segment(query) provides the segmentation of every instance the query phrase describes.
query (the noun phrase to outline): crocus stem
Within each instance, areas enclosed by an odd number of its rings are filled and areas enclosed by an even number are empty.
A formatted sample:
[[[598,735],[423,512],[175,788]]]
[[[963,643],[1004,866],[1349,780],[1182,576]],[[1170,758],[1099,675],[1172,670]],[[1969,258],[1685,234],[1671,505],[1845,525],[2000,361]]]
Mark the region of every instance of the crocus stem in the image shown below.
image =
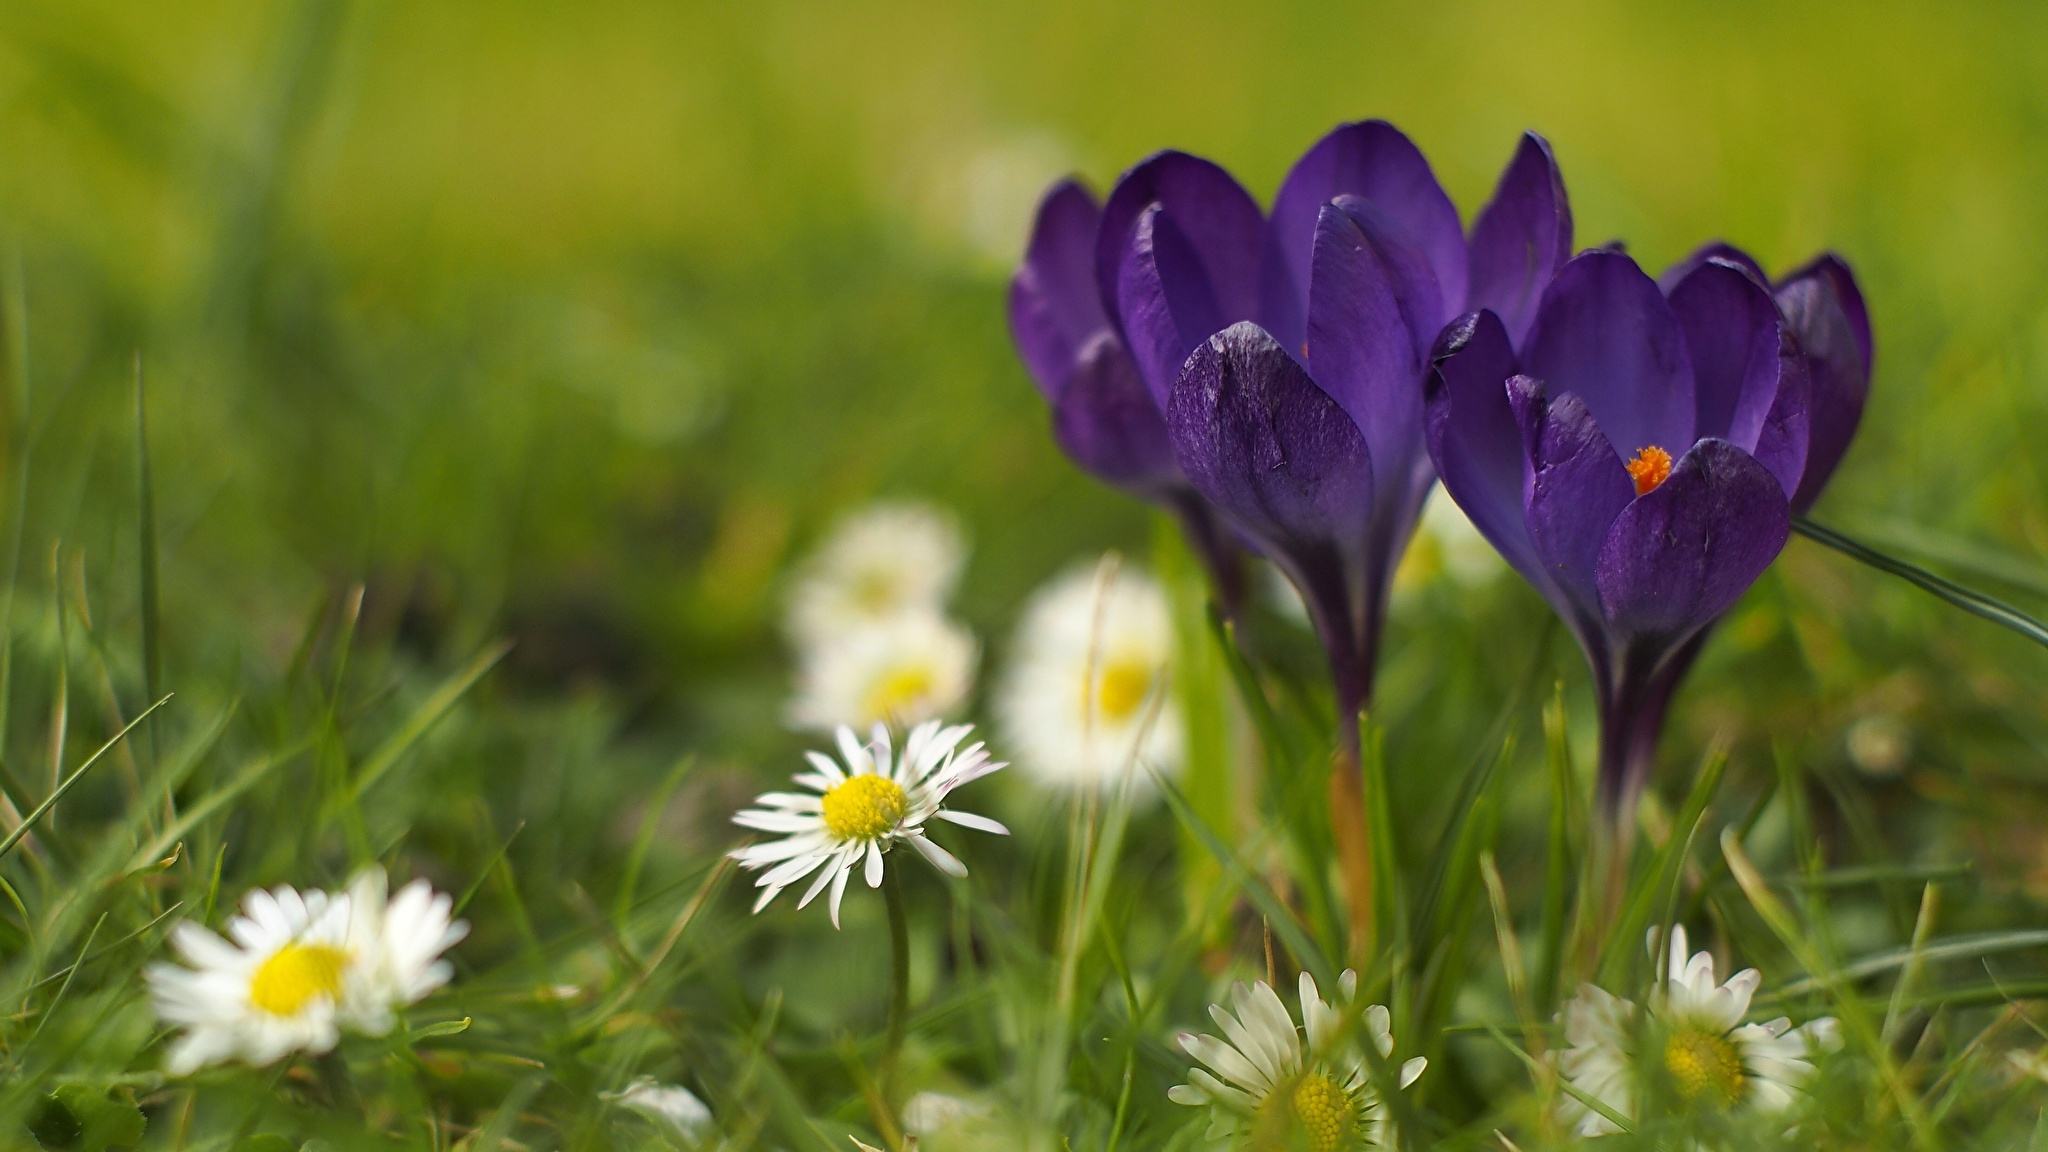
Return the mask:
[[[1211,581],[1217,608],[1226,620],[1239,624],[1243,622],[1246,570],[1244,553],[1207,505],[1190,490],[1176,494],[1169,502],[1191,549],[1200,560]]]
[[[1353,965],[1369,964],[1374,946],[1375,913],[1373,888],[1374,880],[1369,822],[1366,817],[1366,799],[1356,737],[1341,743],[1333,763],[1329,784],[1332,829],[1344,883],[1349,915],[1348,951]],[[1350,723],[1355,730],[1356,717]]]
[[[1369,965],[1374,950],[1376,921],[1373,854],[1363,771],[1360,727],[1364,706],[1364,678],[1347,676],[1339,668],[1336,680],[1338,687],[1338,743],[1329,781],[1329,799],[1332,830],[1343,880],[1349,916],[1348,951],[1354,966]]]
[[[882,1096],[892,1110],[896,1105],[896,1079],[900,1054],[907,1024],[909,993],[909,952],[907,916],[896,867],[884,869],[884,891],[890,932],[891,954],[891,981],[884,1049],[881,1057],[879,1078]]]

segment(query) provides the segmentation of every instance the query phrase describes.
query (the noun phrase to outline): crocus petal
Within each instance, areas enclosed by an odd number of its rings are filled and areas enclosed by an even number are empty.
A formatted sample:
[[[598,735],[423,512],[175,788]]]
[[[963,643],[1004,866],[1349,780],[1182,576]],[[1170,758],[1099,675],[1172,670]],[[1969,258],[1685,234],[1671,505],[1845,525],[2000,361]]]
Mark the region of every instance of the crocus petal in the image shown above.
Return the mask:
[[[1094,250],[1101,213],[1092,195],[1077,183],[1068,179],[1055,184],[1040,203],[1024,261],[1011,282],[1008,304],[1011,333],[1026,367],[1048,400],[1058,400],[1084,346],[1109,325],[1094,278]]]
[[[1205,338],[1226,326],[1224,314],[1196,250],[1164,207],[1154,204],[1140,215],[1119,271],[1118,305],[1135,364],[1161,411],[1188,353]]]
[[[1491,310],[1466,315],[1445,328],[1438,341],[1427,388],[1428,449],[1446,489],[1480,532],[1524,577],[1543,590],[1551,583],[1529,535],[1524,514],[1525,440],[1507,400],[1506,381],[1513,373],[1513,354],[1503,322]]]
[[[1873,351],[1868,315],[1853,275],[1844,261],[1826,254],[1780,283],[1775,297],[1808,358],[1812,389],[1810,440],[1804,474],[1791,505],[1795,511],[1803,511],[1814,502],[1846,452],[1860,421],[1870,384]]]
[[[1261,271],[1260,322],[1287,348],[1299,348],[1307,337],[1312,258],[1322,206],[1341,196],[1353,195],[1373,204],[1419,252],[1440,287],[1444,314],[1437,315],[1422,338],[1428,341],[1465,296],[1466,252],[1457,212],[1417,147],[1384,120],[1342,124],[1315,144],[1293,166],[1278,191],[1265,237],[1265,257]]]
[[[1668,298],[1683,330],[1696,384],[1697,437],[1722,437],[1753,455],[1778,477],[1789,498],[1799,485],[1807,451],[1808,413],[1807,365],[1798,343],[1765,286],[1750,268],[1715,253],[1708,256],[1674,286]]]
[[[1606,435],[1585,404],[1573,394],[1546,401],[1534,381],[1518,376],[1508,382],[1509,399],[1528,441],[1528,465],[1525,510],[1529,533],[1551,584],[1565,599],[1558,607],[1584,639],[1597,632],[1600,609],[1598,579],[1602,549],[1617,518],[1635,497],[1633,484]]]
[[[1722,241],[1714,241],[1703,245],[1659,275],[1658,282],[1661,289],[1669,296],[1680,283],[1697,268],[1711,260],[1734,264],[1761,286],[1768,288],[1769,280],[1759,263],[1744,250]]]
[[[1788,329],[1784,332],[1780,356],[1783,370],[1776,398],[1757,433],[1755,446],[1750,453],[1777,478],[1789,496],[1793,495],[1806,474],[1811,445],[1812,397],[1811,364],[1797,353],[1797,342]]]
[[[1208,339],[1189,359],[1172,394],[1167,418],[1177,458],[1193,486],[1263,543],[1276,550],[1298,541],[1362,538],[1373,500],[1370,452],[1356,423],[1272,337],[1254,324],[1240,323]]]
[[[1162,206],[1189,241],[1227,323],[1254,317],[1258,301],[1258,271],[1264,221],[1256,202],[1225,170],[1209,161],[1176,151],[1164,151],[1147,158],[1120,177],[1105,203],[1095,247],[1095,281],[1112,323],[1123,323],[1118,304],[1118,280],[1139,218],[1154,202]]]
[[[1082,468],[1105,482],[1148,497],[1179,479],[1163,415],[1121,341],[1106,328],[1081,351],[1078,364],[1052,408],[1053,435],[1066,455]]]
[[[1501,177],[1493,197],[1474,222],[1469,251],[1469,286],[1465,309],[1490,309],[1500,317],[1514,345],[1520,348],[1535,319],[1544,288],[1572,255],[1573,220],[1562,176],[1546,140],[1532,132],[1524,134],[1516,152]]]
[[[1422,364],[1411,316],[1440,311],[1435,283],[1415,253],[1368,203],[1348,196],[1322,209],[1315,235],[1315,275],[1309,299],[1307,354],[1314,381],[1348,412],[1364,436],[1373,462],[1375,491],[1383,501],[1403,492],[1403,474],[1422,449]]]
[[[1709,438],[1691,447],[1660,487],[1634,501],[1614,522],[1599,558],[1599,595],[1610,621],[1624,636],[1668,643],[1681,640],[1731,607],[1783,548],[1789,529],[1789,508],[1780,484],[1761,464],[1728,442]]]
[[[1551,396],[1572,392],[1582,400],[1616,449],[1626,458],[1649,446],[1660,447],[1675,457],[1694,442],[1695,404],[1692,372],[1679,322],[1656,285],[1626,254],[1594,249],[1569,261],[1545,291],[1523,360],[1525,372],[1544,380]]]

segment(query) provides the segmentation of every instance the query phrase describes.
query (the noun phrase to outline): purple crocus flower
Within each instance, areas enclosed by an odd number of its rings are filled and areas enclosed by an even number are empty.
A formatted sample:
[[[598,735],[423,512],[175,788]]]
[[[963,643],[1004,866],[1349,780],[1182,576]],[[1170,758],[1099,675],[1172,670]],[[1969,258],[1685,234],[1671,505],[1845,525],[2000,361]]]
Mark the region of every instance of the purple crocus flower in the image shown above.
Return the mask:
[[[1846,265],[1826,256],[1773,289],[1751,258],[1716,244],[1668,271],[1660,287],[1619,251],[1591,250],[1570,261],[1545,290],[1533,321],[1519,339],[1491,310],[1466,314],[1444,331],[1436,350],[1427,399],[1430,453],[1450,493],[1502,555],[1549,600],[1578,637],[1593,671],[1603,721],[1599,795],[1609,815],[1626,820],[1646,776],[1669,699],[1712,623],[1735,602],[1783,548],[1792,514],[1810,504],[1846,449],[1867,392],[1870,351],[1867,317]]]
[[[1341,715],[1351,718],[1368,700],[1389,585],[1434,475],[1424,444],[1423,387],[1431,345],[1447,319],[1472,306],[1524,317],[1570,249],[1571,222],[1562,182],[1544,141],[1526,135],[1468,244],[1456,211],[1416,146],[1388,123],[1369,121],[1341,126],[1313,146],[1287,174],[1269,218],[1222,168],[1180,152],[1162,152],[1127,172],[1109,196],[1097,234],[1094,276],[1145,385],[1163,412],[1174,456],[1187,480],[1284,572],[1302,594],[1331,661]],[[1356,728],[1340,724],[1348,746]]]
[[[1172,511],[1209,571],[1221,606],[1230,614],[1242,595],[1242,561],[1237,546],[1215,513],[1186,480],[1174,458],[1162,411],[1147,389],[1118,330],[1105,312],[1093,269],[1096,240],[1102,212],[1091,194],[1069,179],[1050,188],[1040,205],[1024,262],[1010,283],[1009,316],[1013,339],[1032,378],[1051,407],[1054,438],[1072,461],[1099,479]]]

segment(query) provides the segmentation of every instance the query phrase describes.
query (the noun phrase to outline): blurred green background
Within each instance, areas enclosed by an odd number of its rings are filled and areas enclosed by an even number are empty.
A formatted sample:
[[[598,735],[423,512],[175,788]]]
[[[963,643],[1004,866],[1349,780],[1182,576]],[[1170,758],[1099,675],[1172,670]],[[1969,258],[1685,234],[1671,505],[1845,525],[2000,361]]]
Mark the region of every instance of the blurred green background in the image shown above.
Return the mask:
[[[616,799],[645,793],[676,753],[695,749],[750,771],[787,764],[778,574],[838,513],[877,496],[925,496],[959,509],[976,546],[960,608],[999,658],[1010,617],[1032,585],[1080,554],[1149,545],[1149,513],[1065,465],[1004,331],[1000,298],[1039,189],[1070,170],[1102,187],[1145,152],[1172,145],[1217,158],[1266,198],[1298,152],[1339,120],[1385,116],[1414,136],[1469,219],[1525,127],[1548,135],[1565,169],[1583,245],[1620,237],[1653,268],[1716,236],[1747,246],[1776,271],[1832,247],[1858,269],[1876,323],[1878,375],[1862,435],[1816,516],[2031,604],[2048,585],[2048,485],[2035,451],[2048,427],[2048,9],[2029,3],[1085,4],[477,2],[124,3],[19,0],[0,8],[0,218],[7,276],[10,452],[32,451],[23,556],[31,585],[56,540],[80,550],[114,632],[135,629],[131,355],[146,357],[163,551],[167,685],[227,670],[259,680],[285,666],[312,613],[365,582],[364,634],[404,661],[451,668],[499,634],[518,642],[496,687],[512,712],[568,712],[584,735],[536,737],[532,774],[488,758],[420,786],[527,789],[517,805],[544,811],[561,779]],[[1738,773],[1766,763],[1772,737],[1846,765],[1845,731],[1879,715],[1899,752],[1869,783],[1879,797],[1917,795],[2014,880],[2048,868],[2032,826],[2048,733],[2036,686],[2048,663],[2023,643],[1799,541],[1719,637],[1681,704],[1667,752],[1687,765],[1713,732],[1738,738]],[[1470,754],[1543,619],[1537,600],[1507,579],[1408,598],[1398,611],[1385,695],[1397,774]],[[1560,642],[1550,650],[1584,712],[1577,658]]]

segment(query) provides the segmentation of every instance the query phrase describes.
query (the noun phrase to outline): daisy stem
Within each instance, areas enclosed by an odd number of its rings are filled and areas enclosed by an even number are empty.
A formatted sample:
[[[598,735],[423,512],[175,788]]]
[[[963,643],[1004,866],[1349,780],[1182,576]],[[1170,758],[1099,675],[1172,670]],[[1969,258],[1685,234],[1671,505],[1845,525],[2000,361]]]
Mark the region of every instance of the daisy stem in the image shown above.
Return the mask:
[[[879,1079],[883,1096],[893,1110],[896,1100],[896,1074],[909,1011],[909,954],[907,916],[897,868],[884,870],[884,890],[890,933],[891,955],[891,984],[886,1029],[885,1046],[881,1058]]]
[[[361,1114],[362,1106],[346,1062],[338,1048],[334,1048],[320,1055],[316,1062],[320,1078],[336,1111],[345,1114]]]

